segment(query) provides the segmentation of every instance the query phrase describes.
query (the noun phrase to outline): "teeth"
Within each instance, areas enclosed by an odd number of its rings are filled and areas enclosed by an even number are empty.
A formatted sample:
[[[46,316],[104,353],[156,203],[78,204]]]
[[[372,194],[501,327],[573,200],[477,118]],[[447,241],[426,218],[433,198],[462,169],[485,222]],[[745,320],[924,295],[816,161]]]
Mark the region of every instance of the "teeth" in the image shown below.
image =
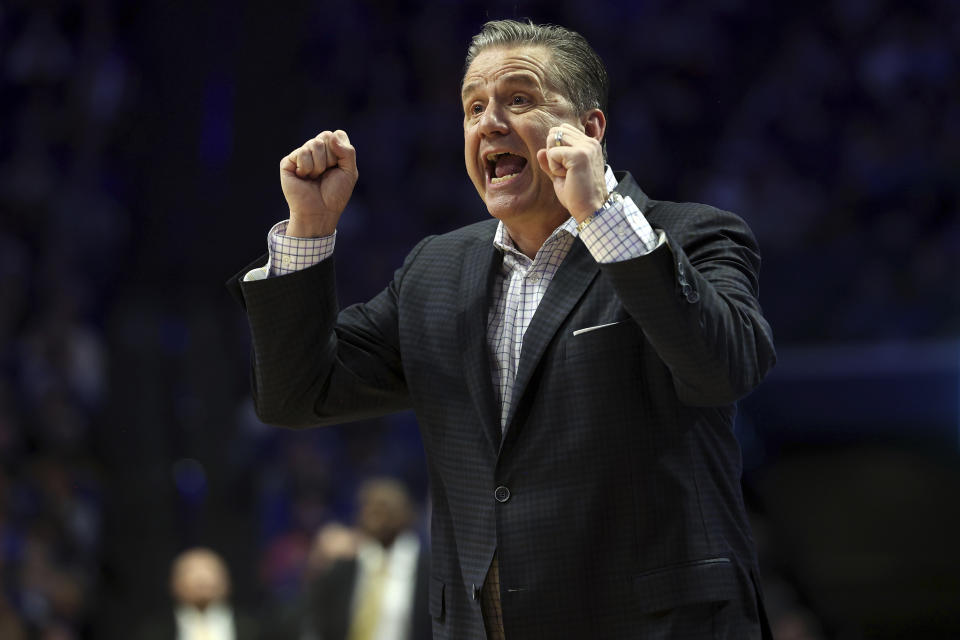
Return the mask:
[[[507,152],[500,152],[496,153],[491,153],[486,156],[486,158],[488,162],[493,162],[499,157],[503,155],[507,154]]]
[[[514,174],[510,174],[500,177],[495,177],[491,178],[491,184],[497,184],[506,181],[515,177],[520,174],[516,173],[512,173]]]

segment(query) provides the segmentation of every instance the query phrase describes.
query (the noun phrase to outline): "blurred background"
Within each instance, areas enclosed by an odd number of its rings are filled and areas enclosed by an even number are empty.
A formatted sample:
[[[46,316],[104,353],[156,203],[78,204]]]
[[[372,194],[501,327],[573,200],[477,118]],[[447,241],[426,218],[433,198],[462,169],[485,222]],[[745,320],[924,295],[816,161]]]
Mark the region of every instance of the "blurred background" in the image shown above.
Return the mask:
[[[742,214],[759,237],[764,257],[761,300],[778,342],[779,364],[764,386],[742,402],[737,429],[744,451],[744,483],[760,548],[768,603],[778,638],[960,638],[960,137],[960,2],[848,0],[806,3],[667,0],[432,2],[234,1],[4,0],[0,10],[0,638],[126,638],[152,612],[169,604],[168,576],[175,553],[194,544],[212,547],[224,557],[233,577],[234,599],[275,631],[302,598],[313,537],[324,524],[354,522],[356,487],[372,474],[399,478],[418,500],[421,535],[426,517],[426,473],[415,418],[408,413],[342,427],[296,432],[265,426],[253,415],[249,394],[246,320],[222,283],[265,250],[267,229],[286,215],[277,170],[280,157],[322,129],[345,128],[357,149],[361,180],[338,232],[340,302],[364,301],[382,288],[415,241],[488,216],[462,168],[462,134],[458,87],[466,45],[486,20],[507,17],[558,23],[582,32],[605,59],[612,79],[608,135],[611,165],[631,171],[651,198],[707,202]]]

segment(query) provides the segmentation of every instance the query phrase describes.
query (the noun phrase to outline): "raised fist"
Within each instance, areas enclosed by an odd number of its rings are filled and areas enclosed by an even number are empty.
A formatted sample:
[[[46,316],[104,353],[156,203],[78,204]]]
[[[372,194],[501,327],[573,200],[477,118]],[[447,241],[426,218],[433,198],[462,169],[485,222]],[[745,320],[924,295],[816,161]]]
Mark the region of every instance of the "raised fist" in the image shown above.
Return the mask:
[[[283,158],[280,163],[281,186],[290,211],[290,221],[285,234],[296,237],[318,237],[332,234],[336,228],[338,220],[349,200],[358,177],[355,151],[345,131],[323,131]]]

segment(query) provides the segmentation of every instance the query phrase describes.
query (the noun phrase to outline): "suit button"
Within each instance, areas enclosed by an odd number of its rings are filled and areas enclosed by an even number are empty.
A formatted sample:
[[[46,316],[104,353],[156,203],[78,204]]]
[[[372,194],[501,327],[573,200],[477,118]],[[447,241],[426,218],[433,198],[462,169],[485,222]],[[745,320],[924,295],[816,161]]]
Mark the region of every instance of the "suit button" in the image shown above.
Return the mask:
[[[700,297],[698,291],[694,289],[692,289],[686,293],[686,299],[689,303],[693,304],[699,301]]]
[[[510,498],[510,490],[506,486],[500,485],[495,490],[495,498],[498,502],[503,503],[507,502]]]
[[[472,587],[472,597],[474,601],[475,601],[479,600],[480,596],[480,588],[477,584],[473,584]]]

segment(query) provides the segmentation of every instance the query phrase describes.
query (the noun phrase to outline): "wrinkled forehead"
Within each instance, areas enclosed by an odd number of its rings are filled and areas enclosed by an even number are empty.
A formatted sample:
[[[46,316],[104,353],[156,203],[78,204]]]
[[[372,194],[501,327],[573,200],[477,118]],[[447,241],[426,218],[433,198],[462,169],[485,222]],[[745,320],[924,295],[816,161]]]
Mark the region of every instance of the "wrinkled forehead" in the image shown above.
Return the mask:
[[[524,79],[539,84],[545,89],[559,91],[559,84],[557,80],[550,50],[544,46],[536,45],[522,45],[516,46],[494,45],[479,52],[465,72],[461,84],[461,97],[478,88],[506,77],[512,79]]]

